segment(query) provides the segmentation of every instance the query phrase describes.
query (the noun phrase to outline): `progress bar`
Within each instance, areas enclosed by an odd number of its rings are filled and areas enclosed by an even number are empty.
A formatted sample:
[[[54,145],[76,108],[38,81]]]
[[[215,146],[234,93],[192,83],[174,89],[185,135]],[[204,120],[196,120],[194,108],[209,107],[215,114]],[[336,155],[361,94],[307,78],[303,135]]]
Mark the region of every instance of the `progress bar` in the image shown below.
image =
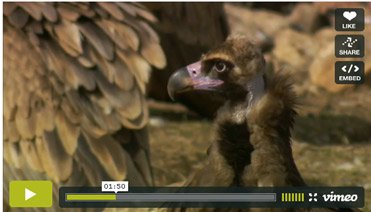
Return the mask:
[[[102,191],[102,187],[63,187],[59,189],[59,206],[62,208],[362,208],[364,205],[364,189],[361,187],[131,187],[126,191],[116,193],[112,191]],[[334,197],[339,198],[343,197],[344,201],[333,201]],[[349,199],[354,201],[347,201]]]
[[[193,202],[276,202],[276,193],[250,193],[246,194],[214,193],[175,193],[152,193],[130,194],[98,194],[94,193],[88,194],[80,194],[66,193],[66,201],[77,201],[81,202],[88,201],[103,201],[130,202]]]
[[[116,195],[112,194],[66,194],[66,201],[100,201],[113,200],[117,200]]]

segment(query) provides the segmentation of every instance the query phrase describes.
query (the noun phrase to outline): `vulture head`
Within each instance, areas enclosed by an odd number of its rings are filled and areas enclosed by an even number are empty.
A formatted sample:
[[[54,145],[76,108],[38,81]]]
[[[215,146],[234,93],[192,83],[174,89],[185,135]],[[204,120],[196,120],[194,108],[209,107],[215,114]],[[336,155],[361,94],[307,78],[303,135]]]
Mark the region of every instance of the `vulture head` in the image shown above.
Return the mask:
[[[264,85],[263,74],[265,67],[265,60],[260,50],[244,36],[235,36],[229,38],[223,43],[202,56],[200,61],[187,66],[176,71],[172,75],[169,80],[168,87],[168,91],[171,98],[174,99],[177,93],[193,90],[208,90],[220,92],[229,100],[247,100],[251,104],[260,96],[264,93]]]

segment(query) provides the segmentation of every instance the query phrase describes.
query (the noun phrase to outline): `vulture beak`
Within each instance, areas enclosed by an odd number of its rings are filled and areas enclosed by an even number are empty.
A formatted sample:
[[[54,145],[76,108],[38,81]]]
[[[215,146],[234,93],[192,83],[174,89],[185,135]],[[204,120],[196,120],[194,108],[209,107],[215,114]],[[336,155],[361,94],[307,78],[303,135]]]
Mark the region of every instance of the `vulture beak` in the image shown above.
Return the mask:
[[[194,63],[185,67],[179,69],[174,72],[169,79],[168,84],[168,93],[172,100],[174,100],[175,94],[180,93],[185,92],[189,90],[213,90],[213,88],[222,85],[223,81],[216,79],[212,79],[207,76],[203,76],[201,69],[201,61]]]

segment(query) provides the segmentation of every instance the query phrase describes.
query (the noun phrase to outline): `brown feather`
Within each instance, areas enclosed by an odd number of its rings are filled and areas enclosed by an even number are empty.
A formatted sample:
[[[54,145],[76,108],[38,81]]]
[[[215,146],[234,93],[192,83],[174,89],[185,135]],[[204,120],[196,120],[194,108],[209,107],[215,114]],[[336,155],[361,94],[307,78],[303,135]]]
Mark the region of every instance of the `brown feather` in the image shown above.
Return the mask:
[[[90,91],[94,90],[96,87],[96,82],[95,82],[93,73],[90,70],[86,69],[78,64],[77,61],[73,60],[66,59],[65,63],[66,77],[69,82],[73,85],[75,89],[78,89],[78,87],[82,86],[86,89]]]
[[[123,21],[124,19],[124,17],[119,8],[115,5],[111,3],[101,2],[96,3],[99,5],[104,9],[111,15],[118,20]]]
[[[54,131],[45,131],[41,140],[43,141],[45,148],[53,169],[54,171],[55,176],[59,181],[63,181],[67,179],[71,176],[73,165],[71,156],[66,153],[59,138],[58,137],[56,132]]]
[[[113,109],[112,105],[109,102],[104,96],[98,95],[91,95],[89,98],[92,104],[98,105],[104,115],[107,115],[111,113]]]
[[[13,106],[14,107],[9,106],[9,103],[5,100],[7,100],[4,96],[4,105],[3,107],[4,119],[9,121],[13,121],[15,117],[16,111],[17,108]]]
[[[42,34],[44,31],[40,22],[36,21],[31,21],[31,23],[27,25],[26,29],[27,31],[31,31],[37,34]]]
[[[56,128],[60,139],[67,153],[71,155],[74,153],[77,147],[77,140],[80,133],[80,131],[79,127],[74,125],[67,120],[63,113],[61,111],[56,114],[56,118],[55,120],[56,124]]]
[[[107,61],[94,51],[89,52],[93,61],[94,60],[98,65],[98,66],[110,83],[112,84],[115,82],[118,87],[126,91],[131,89],[133,87],[134,83],[134,78],[130,71],[129,71],[127,67],[122,61],[120,58],[115,58],[115,60],[111,62]]]
[[[114,180],[120,180],[125,179],[126,175],[127,175],[127,171],[125,166],[120,166],[121,163],[125,163],[125,152],[123,152],[122,147],[119,146],[117,142],[116,142],[109,136],[104,136],[99,139],[94,139],[88,136],[84,136],[86,137],[91,151],[95,155],[106,171]]]
[[[37,114],[37,124],[36,122],[37,128],[35,129],[40,129],[36,131],[38,135],[40,135],[42,134],[44,130],[49,131],[53,130],[55,125],[55,116],[54,118],[55,113],[54,109],[50,106],[49,105],[45,105]]]
[[[14,121],[4,121],[4,140],[8,140],[10,142],[15,142],[20,140],[20,136],[17,129],[16,125]]]
[[[142,7],[140,8],[135,6],[134,5],[133,10],[135,10],[137,15],[152,23],[154,23],[158,21],[156,17],[147,10],[146,8]]]
[[[150,165],[148,159],[148,149],[140,149],[133,158],[134,162],[138,168],[138,170],[141,174],[141,175],[146,177],[145,180],[147,184],[152,184],[152,174],[150,171]]]
[[[127,180],[131,182],[131,186],[143,186],[148,185],[143,177],[143,176],[137,169],[129,153],[127,153],[124,149],[125,153],[125,159],[126,165],[128,170],[130,170],[131,174],[127,176]]]
[[[132,90],[127,92],[126,92],[129,96],[130,101],[128,101],[126,105],[122,107],[117,108],[117,112],[124,117],[132,120],[138,118],[141,114],[144,109],[143,108],[141,96],[139,90],[136,88]]]
[[[142,32],[142,35],[148,37],[148,39],[152,40],[153,42],[158,43],[160,42],[160,40],[159,36],[154,30],[147,22],[143,21],[139,21],[138,24],[138,26],[136,28],[137,30]]]
[[[79,56],[79,52],[77,51],[75,51],[77,50],[66,43],[66,42],[62,40],[58,40],[58,43],[61,48],[62,46],[62,48],[64,51],[66,53],[73,57],[77,57]]]
[[[37,171],[42,172],[44,171],[38,155],[36,149],[36,148],[33,142],[29,140],[22,140],[20,143],[20,148],[22,153],[25,157],[27,164],[33,169]]]
[[[80,14],[76,11],[74,7],[67,4],[59,4],[57,8],[57,10],[60,16],[67,20],[74,22],[75,21],[80,17]]]
[[[44,112],[44,111],[43,107],[39,106],[40,107],[33,108],[32,111],[33,115],[36,117],[36,121],[35,132],[36,136],[40,136],[44,133],[42,132],[46,129],[44,129],[44,125],[42,124],[38,124],[41,122],[40,117],[41,116],[43,116],[42,112]]]
[[[92,6],[92,10],[93,8],[97,14],[102,18],[105,19],[109,18],[109,16],[108,12],[101,7],[97,4],[93,4]]]
[[[20,87],[20,95],[19,93],[18,97],[14,97],[12,98],[17,98],[17,107],[18,105],[17,111],[17,115],[20,117],[24,118],[28,118],[30,114],[30,107],[28,104],[30,101],[31,95],[32,94],[27,92],[27,88],[26,87],[27,85],[25,80],[21,80],[23,81],[18,81],[18,83],[23,83],[19,85]],[[23,77],[20,78],[24,79]]]
[[[24,27],[27,22],[29,18],[29,16],[25,11],[20,8],[16,8],[8,17],[9,22],[13,25],[18,28],[20,28]]]
[[[118,131],[122,126],[121,125],[121,124],[117,118],[118,117],[115,117],[113,113],[111,113],[107,115],[105,121],[106,119],[106,121],[109,131],[114,132]]]
[[[45,57],[48,58],[48,64],[52,70],[54,70],[57,75],[62,81],[67,83],[74,88],[77,89],[80,85],[84,87],[89,90],[93,90],[95,87],[95,81],[92,72],[80,66],[77,62],[73,60],[69,57],[65,55],[59,49],[55,48],[57,47],[50,42],[44,42],[45,47],[49,51],[45,52]]]
[[[50,73],[48,76],[48,79],[52,87],[59,95],[63,95],[65,91],[63,85],[59,80],[54,74]]]
[[[122,2],[116,2],[116,3],[119,7],[124,13],[129,15],[132,16],[136,16],[136,12],[134,8],[134,5]]]
[[[106,79],[111,83],[113,83],[114,78],[113,73],[114,75],[114,68],[112,65],[110,61],[108,61],[98,54],[96,51],[92,50],[91,53],[91,57],[92,57],[94,61],[96,61],[98,67],[100,72],[104,74],[105,75],[101,77],[107,78]]]
[[[105,172],[100,166],[98,161],[94,161],[96,160],[95,156],[91,153],[88,146],[84,145],[82,149],[82,144],[80,144],[84,142],[79,141],[79,146],[75,155],[74,154],[74,158],[79,165],[85,179],[86,177],[87,181],[87,184],[93,186],[99,186],[101,182],[100,181],[99,179],[103,179],[103,173]],[[69,183],[68,181],[68,184],[76,186],[76,185],[80,186],[80,184],[76,184],[79,182],[77,181],[72,181],[72,179],[71,178]],[[94,166],[94,169],[90,168]],[[71,176],[74,177],[74,175]]]
[[[17,3],[11,2],[4,2],[3,5],[3,14],[7,16],[9,16],[17,7]]]
[[[75,6],[76,6],[81,9],[84,10],[88,11],[90,8],[90,6],[91,4],[87,2],[72,2],[74,3],[70,3]]]
[[[10,142],[6,140],[4,140],[3,143],[3,152],[4,162],[9,163],[7,164],[11,164],[12,163],[11,156],[10,152],[9,147]]]
[[[20,169],[24,166],[25,162],[25,158],[24,157],[21,153],[20,147],[19,146],[19,142],[15,143],[11,143],[7,142],[3,144],[5,144],[8,147],[3,149],[7,149],[8,152],[10,156],[11,164],[13,164],[16,168]]]
[[[81,32],[94,47],[104,58],[108,60],[112,60],[113,58],[113,50],[114,50],[112,42],[102,30],[94,24],[90,22],[84,22],[82,23],[78,23],[78,26]]]
[[[49,22],[42,22],[44,29],[46,29],[46,30],[49,34],[49,35],[53,36],[54,34],[53,28],[53,24]]]
[[[134,78],[133,74],[129,71],[128,67],[119,59],[121,58],[116,58],[116,59],[113,65],[114,65],[115,68],[114,79],[115,84],[120,88],[125,91],[131,90],[135,84],[134,82]]]
[[[118,55],[128,67],[130,71],[134,74],[137,83],[143,94],[144,92],[145,94],[145,84],[148,82],[151,69],[150,65],[139,55],[131,51],[122,51],[118,49],[116,49],[116,51]]]
[[[91,136],[95,138],[99,138],[103,136],[107,133],[107,131],[101,128],[100,128],[93,123],[85,116],[81,119],[80,127]]]
[[[44,171],[45,171],[49,178],[57,182],[58,182],[58,178],[55,173],[52,162],[49,157],[50,157],[48,152],[47,147],[44,142],[42,137],[36,137],[36,149],[37,153],[40,158],[41,163]]]
[[[145,102],[144,97],[142,97],[141,99],[142,105],[143,103],[142,109],[143,109],[141,114],[136,119],[132,120],[127,119],[127,118],[119,113],[116,113],[115,116],[119,119],[122,124],[128,128],[133,129],[140,129],[144,127],[148,121],[148,117],[149,115],[147,106]]]
[[[20,6],[22,8],[30,15],[35,19],[38,21],[40,21],[42,18],[42,7],[36,3],[17,3],[19,7]]]
[[[54,30],[58,38],[62,41],[67,45],[72,48],[80,54],[83,52],[79,30],[75,23],[62,19],[59,24],[55,25],[54,26]]]
[[[103,134],[108,132],[107,131],[108,127],[105,121],[105,117],[103,113],[103,112],[99,106],[94,104],[85,97],[80,95],[79,93],[72,91],[71,91],[67,93],[69,100],[75,104],[79,111],[84,111],[84,116],[82,116],[81,123],[81,127],[84,128],[86,127],[92,131],[86,131],[89,132],[95,132],[98,137],[102,136]]]
[[[64,97],[61,103],[61,108],[64,113],[69,121],[74,124],[78,124],[81,118],[81,114],[80,110],[78,110],[75,106],[74,108],[72,104],[71,106],[71,102],[70,102],[65,98]]]
[[[56,9],[51,5],[53,4],[43,3],[42,12],[43,12],[43,16],[47,19],[52,22],[56,22],[58,19],[58,15]]]
[[[122,23],[113,20],[109,20],[103,19],[96,22],[99,27],[114,41],[116,45],[122,49],[126,49],[130,46],[134,51],[138,50],[139,46],[139,40],[137,35],[135,31],[130,27]]]
[[[91,11],[90,4],[86,4],[79,2],[77,3],[73,3],[71,4],[70,2],[70,5],[74,5],[75,8],[78,13],[88,18],[93,18],[96,14],[92,9]]]
[[[31,43],[35,46],[39,46],[40,45],[40,41],[36,34],[34,32],[30,31],[27,32],[27,33]]]
[[[29,118],[25,118],[20,115],[20,113],[17,113],[15,121],[16,127],[17,125],[17,130],[20,134],[22,138],[27,139],[31,139],[35,136],[36,126],[36,121],[35,116],[33,113]]]
[[[97,83],[103,94],[114,107],[122,108],[127,107],[132,100],[129,98],[132,97],[132,96],[130,92],[124,92],[116,86],[107,81],[107,80],[100,72],[96,72],[95,75],[97,82]]]
[[[87,68],[92,68],[95,64],[90,60],[86,57],[85,56],[85,55],[78,57],[78,62],[82,65]]]
[[[92,48],[87,42],[83,42],[82,46],[83,48],[82,56],[81,54],[78,58],[79,63],[85,67],[88,68],[93,68],[96,64],[96,60],[93,60],[93,59],[90,54],[92,50],[90,49]]]
[[[84,172],[83,168],[80,163],[77,163],[77,157],[74,157],[75,161],[73,165],[73,169],[71,177],[67,180],[68,181],[63,182],[63,186],[68,187],[78,187],[76,186],[85,187],[91,185],[89,182],[87,177]]]
[[[166,59],[163,51],[159,44],[159,39],[152,29],[144,22],[139,22],[139,25],[143,27],[143,29],[146,29],[147,35],[145,35],[141,36],[142,45],[141,52],[143,56],[149,63],[158,68],[164,68],[166,64]]]

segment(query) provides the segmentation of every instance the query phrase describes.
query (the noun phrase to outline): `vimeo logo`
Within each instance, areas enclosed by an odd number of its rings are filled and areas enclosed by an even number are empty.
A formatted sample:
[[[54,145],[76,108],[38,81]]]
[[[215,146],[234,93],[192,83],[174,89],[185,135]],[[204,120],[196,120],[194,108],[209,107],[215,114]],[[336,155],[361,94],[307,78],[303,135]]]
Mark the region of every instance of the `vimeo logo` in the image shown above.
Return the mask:
[[[358,195],[356,194],[334,194],[334,191],[331,191],[330,194],[323,194],[322,196],[325,202],[356,202],[358,198]]]

